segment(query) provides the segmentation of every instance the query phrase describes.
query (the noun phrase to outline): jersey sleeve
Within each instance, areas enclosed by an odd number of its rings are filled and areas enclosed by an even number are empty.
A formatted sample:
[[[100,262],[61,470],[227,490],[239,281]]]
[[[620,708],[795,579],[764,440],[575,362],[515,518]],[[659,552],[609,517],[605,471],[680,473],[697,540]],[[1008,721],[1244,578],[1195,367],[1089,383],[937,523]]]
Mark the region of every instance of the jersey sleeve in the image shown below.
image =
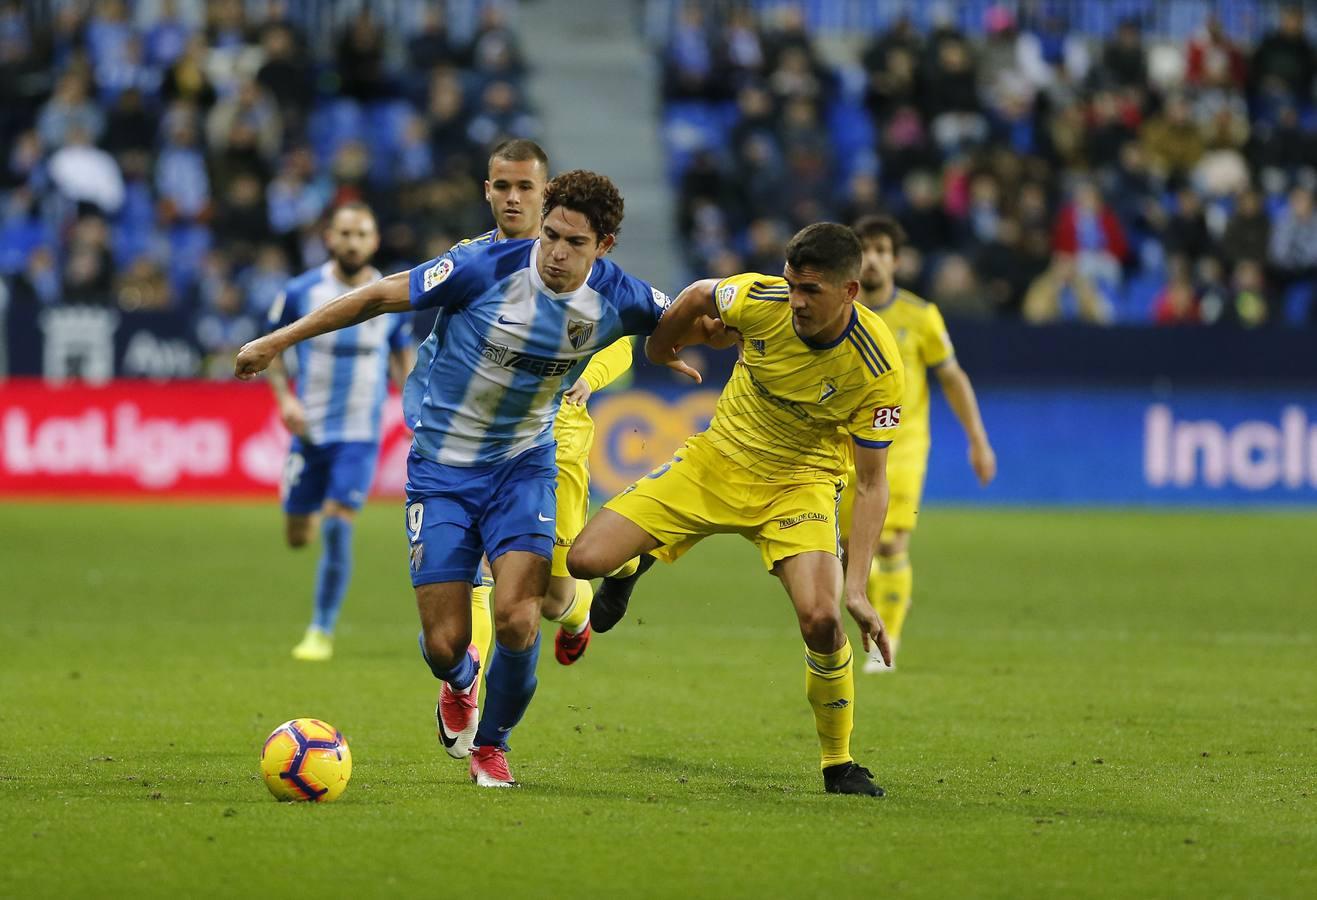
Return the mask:
[[[285,288],[276,297],[271,305],[267,315],[265,324],[267,333],[290,324],[301,317],[301,293],[293,289]]]
[[[657,326],[660,319],[671,303],[670,297],[648,283],[630,276],[625,276],[624,286],[619,290],[616,302],[617,312],[622,322],[624,335],[651,334]]]
[[[944,320],[936,306],[929,304],[926,310],[927,316],[920,338],[919,350],[922,363],[928,368],[935,368],[954,356],[954,350]]]
[[[715,302],[719,317],[728,327],[737,329],[744,335],[752,337],[759,331],[760,324],[779,321],[773,317],[778,311],[778,305],[788,302],[788,293],[786,283],[781,277],[767,276],[756,273],[746,273],[729,277],[719,282],[715,288]]]
[[[451,310],[460,308],[473,299],[478,287],[485,282],[484,275],[487,268],[484,252],[491,244],[468,243],[455,246],[446,253],[412,269],[409,276],[410,302],[414,310],[437,308]]]
[[[901,406],[904,389],[904,366],[899,362],[875,380],[851,419],[848,430],[856,444],[867,447],[880,448],[888,446],[896,436],[901,419]]]
[[[623,337],[594,355],[582,375],[590,386],[592,392],[600,390],[622,375],[631,367],[633,359],[633,347],[630,338]]]

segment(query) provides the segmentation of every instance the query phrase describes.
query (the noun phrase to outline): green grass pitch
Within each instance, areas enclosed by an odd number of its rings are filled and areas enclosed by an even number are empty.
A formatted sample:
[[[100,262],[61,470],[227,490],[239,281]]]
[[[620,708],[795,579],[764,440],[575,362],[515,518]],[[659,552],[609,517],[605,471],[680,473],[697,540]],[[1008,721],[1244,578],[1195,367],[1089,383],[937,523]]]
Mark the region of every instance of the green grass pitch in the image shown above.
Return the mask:
[[[929,510],[914,546],[917,601],[896,676],[861,677],[854,751],[890,793],[883,801],[823,795],[794,619],[779,587],[739,538],[711,538],[678,566],[659,567],[640,585],[630,618],[568,670],[541,656],[539,694],[513,742],[519,792],[478,792],[435,742],[431,714],[437,687],[418,657],[400,509],[382,503],[367,509],[357,530],[357,566],[332,664],[297,664],[287,655],[306,621],[316,553],[286,551],[274,505],[46,505],[6,502],[0,508],[0,897],[473,896],[520,897],[1317,897],[1317,518],[1310,513],[1144,513]],[[317,715],[344,730],[354,752],[354,779],[340,802],[324,806],[276,804],[258,777],[257,750],[274,724],[297,715]]]

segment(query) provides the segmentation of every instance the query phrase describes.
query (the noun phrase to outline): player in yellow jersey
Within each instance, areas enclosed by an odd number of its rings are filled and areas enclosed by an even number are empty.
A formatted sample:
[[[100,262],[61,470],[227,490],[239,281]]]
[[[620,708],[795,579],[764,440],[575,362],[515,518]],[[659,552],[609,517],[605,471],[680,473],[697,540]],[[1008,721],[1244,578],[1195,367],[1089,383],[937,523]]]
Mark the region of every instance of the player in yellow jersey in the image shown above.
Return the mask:
[[[827,792],[882,796],[869,771],[856,764],[849,752],[855,701],[852,653],[840,615],[843,578],[837,527],[837,504],[851,456],[855,459],[856,523],[850,542],[857,561],[869,562],[876,548],[887,504],[886,458],[900,419],[904,382],[897,344],[880,318],[858,304],[861,248],[850,228],[822,222],[803,229],[788,243],[784,276],[749,274],[697,282],[680,294],[645,345],[649,359],[659,365],[675,361],[678,339],[703,315],[718,318],[741,336],[741,354],[706,430],[691,437],[672,459],[607,503],[586,526],[568,556],[569,570],[579,578],[602,577],[638,553],[672,562],[709,534],[734,533],[748,537],[759,549],[765,567],[781,581],[795,609],[805,645],[806,694],[813,709],[821,750],[823,779]],[[863,645],[888,653],[884,626],[866,596],[865,567],[844,581],[846,607],[860,625]],[[596,627],[606,631],[625,610],[625,595],[620,601]]]
[[[943,320],[936,307],[910,292],[897,288],[894,282],[896,257],[906,236],[898,221],[884,216],[866,216],[853,226],[863,248],[860,303],[880,315],[895,337],[905,366],[906,386],[902,409],[901,436],[889,453],[888,474],[891,498],[879,545],[878,556],[869,569],[869,596],[887,627],[893,658],[898,650],[904,623],[911,604],[913,576],[908,554],[910,538],[917,522],[930,444],[928,371],[935,373],[950,406],[968,438],[970,464],[980,483],[986,486],[996,475],[996,462],[970,380],[957,361]],[[841,514],[843,544],[852,526],[853,491],[843,492]],[[868,673],[891,671],[893,662],[869,658],[862,669]],[[855,564],[869,567],[857,554]]]
[[[593,594],[591,582],[572,578],[566,569],[566,553],[587,520],[589,499],[588,459],[594,436],[594,425],[585,405],[590,396],[626,372],[632,364],[632,343],[624,337],[595,355],[575,384],[565,393],[555,423],[557,479],[557,515],[550,585],[542,607],[542,616],[560,625],[555,637],[555,659],[564,666],[574,664],[584,653],[591,637],[589,614]],[[498,144],[490,154],[484,192],[497,226],[488,232],[459,242],[463,244],[538,237],[541,229],[542,209],[549,168],[547,154],[531,140],[513,139]],[[486,566],[482,566],[482,583],[472,590],[472,641],[482,662],[488,660],[494,632],[492,616],[497,616],[497,606],[490,601],[495,586]],[[481,678],[477,678],[467,692],[459,693],[443,683],[436,715],[455,723],[477,721],[474,714]],[[463,755],[469,742],[445,740],[442,727],[438,735],[451,755]]]

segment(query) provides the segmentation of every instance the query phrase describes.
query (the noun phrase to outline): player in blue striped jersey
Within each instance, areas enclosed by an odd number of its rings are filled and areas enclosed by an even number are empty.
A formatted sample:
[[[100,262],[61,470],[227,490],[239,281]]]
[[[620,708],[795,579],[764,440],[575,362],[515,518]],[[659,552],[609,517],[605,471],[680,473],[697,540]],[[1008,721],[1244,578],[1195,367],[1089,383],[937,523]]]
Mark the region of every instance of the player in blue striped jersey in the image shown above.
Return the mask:
[[[474,690],[481,661],[471,649],[471,590],[483,552],[488,554],[498,586],[494,651],[488,665],[484,712],[454,737],[473,743],[469,773],[478,786],[515,786],[505,758],[509,733],[525,712],[535,691],[541,606],[548,587],[555,526],[554,420],[561,398],[594,353],[624,335],[651,333],[669,302],[665,295],[606,260],[622,218],[623,202],[611,180],[594,173],[573,170],[554,179],[546,189],[540,238],[464,245],[414,269],[351,292],[292,325],[245,345],[235,361],[235,375],[249,380],[288,346],[383,313],[438,307],[450,312],[423,345],[404,393],[404,409],[415,436],[409,459],[406,514],[412,575],[421,622],[420,649],[433,674],[456,691]],[[707,340],[722,328],[709,319],[693,325],[683,345]],[[698,373],[675,359],[668,365],[698,380]]]
[[[351,575],[353,518],[370,490],[379,450],[381,413],[391,376],[401,386],[414,360],[407,317],[393,314],[304,342],[296,348],[296,388],[290,386],[281,358],[272,360],[269,376],[282,420],[293,436],[281,486],[288,546],[298,548],[307,545],[319,514],[322,545],[315,587],[312,622],[292,655],[299,660],[326,660],[332,657],[333,633]],[[379,244],[378,229],[370,208],[354,202],[335,209],[325,236],[331,260],[291,280],[272,306],[267,320],[271,329],[282,327],[308,314],[351,289],[379,281],[381,274],[368,264]]]

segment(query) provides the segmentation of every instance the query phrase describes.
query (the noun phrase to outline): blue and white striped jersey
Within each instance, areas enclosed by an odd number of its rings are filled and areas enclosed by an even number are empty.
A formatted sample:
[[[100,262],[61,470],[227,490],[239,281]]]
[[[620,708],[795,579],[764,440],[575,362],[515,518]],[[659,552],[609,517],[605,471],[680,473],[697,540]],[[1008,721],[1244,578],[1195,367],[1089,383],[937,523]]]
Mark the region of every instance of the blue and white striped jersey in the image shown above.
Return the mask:
[[[418,362],[404,389],[404,413],[415,434],[415,449],[423,457],[446,465],[471,466],[497,463],[554,441],[553,426],[562,394],[576,380],[593,354],[624,335],[652,333],[669,301],[667,296],[605,259],[596,261],[581,288],[569,294],[547,290],[535,267],[539,240],[462,243],[443,255],[410,271],[410,300],[415,309],[439,307],[445,311],[418,352]]]
[[[381,409],[388,392],[388,356],[391,351],[405,348],[409,344],[408,315],[395,314],[378,317],[351,327],[315,337],[297,344],[297,394],[305,409],[308,439],[314,444],[354,441],[379,441]],[[270,309],[268,321],[271,330],[287,325],[352,289],[335,278],[332,261],[291,279]],[[372,282],[382,277],[373,269]]]

